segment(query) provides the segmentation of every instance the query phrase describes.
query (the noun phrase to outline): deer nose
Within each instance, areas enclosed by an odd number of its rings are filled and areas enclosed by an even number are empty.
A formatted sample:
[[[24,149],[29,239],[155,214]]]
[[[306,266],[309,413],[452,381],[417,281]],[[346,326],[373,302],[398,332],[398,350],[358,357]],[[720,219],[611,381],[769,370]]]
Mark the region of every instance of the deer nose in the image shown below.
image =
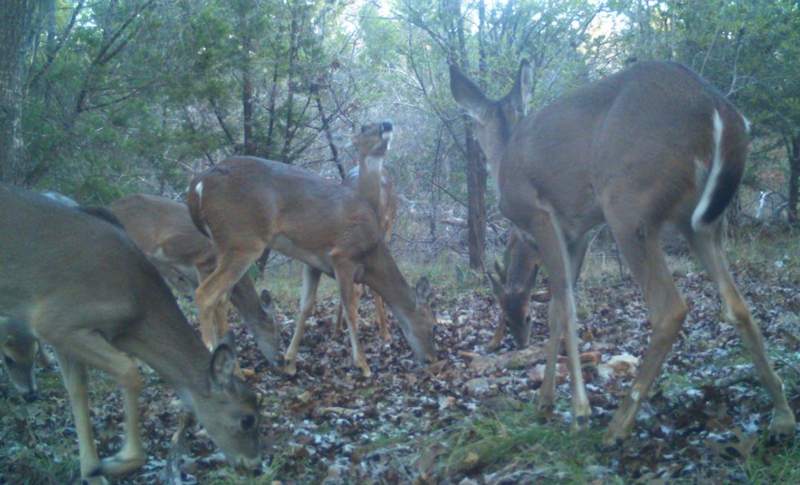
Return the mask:
[[[389,121],[383,121],[381,124],[381,132],[390,132],[393,130],[393,126],[391,122]]]

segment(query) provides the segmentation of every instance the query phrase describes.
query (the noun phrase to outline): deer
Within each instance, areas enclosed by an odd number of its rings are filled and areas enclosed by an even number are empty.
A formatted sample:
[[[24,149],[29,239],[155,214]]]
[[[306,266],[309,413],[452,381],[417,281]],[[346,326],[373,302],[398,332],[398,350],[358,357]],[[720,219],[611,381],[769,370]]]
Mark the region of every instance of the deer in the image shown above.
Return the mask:
[[[379,221],[381,162],[392,136],[392,124],[387,121],[365,125],[353,137],[353,143],[360,155],[360,173],[356,189],[324,179],[310,171],[286,164],[253,157],[234,157],[223,161],[195,177],[190,183],[187,202],[195,224],[214,241],[219,255],[217,269],[201,283],[196,292],[201,325],[214,325],[213,309],[265,249],[272,249],[305,263],[299,315],[291,343],[285,354],[286,372],[293,375],[296,371],[295,360],[308,318],[313,310],[320,276],[324,273],[336,279],[350,335],[353,362],[366,378],[372,375],[358,337],[354,284],[356,280],[365,284],[384,299],[397,319],[403,335],[419,362],[426,363],[436,358],[433,337],[434,316],[428,303],[431,295],[429,283],[422,278],[412,290],[407,283],[390,253]]]
[[[27,402],[31,402],[36,399],[38,389],[35,376],[34,365],[38,355],[44,350],[40,349],[39,343],[24,321],[17,319],[0,317],[0,353],[3,359],[3,363],[10,380],[15,389],[20,393]]]
[[[393,181],[384,170],[380,179],[379,220],[385,242],[389,244],[397,214],[398,201]],[[391,336],[384,301],[380,295],[374,294],[374,301],[380,332],[384,341],[391,341]],[[348,173],[343,183],[351,188],[358,186],[360,161]],[[344,317],[343,313],[344,305],[340,304],[337,311],[336,330],[343,328]],[[359,302],[363,289],[359,284],[356,288],[355,300]]]
[[[212,273],[216,265],[217,255],[213,243],[195,227],[185,204],[163,197],[144,194],[135,194],[113,201],[108,207],[125,228],[128,235],[164,276],[178,287],[188,286],[194,290],[203,279]],[[267,360],[276,367],[282,365],[282,359],[279,330],[276,324],[269,294],[263,290],[260,299],[251,278],[245,274],[231,290],[230,301],[254,336],[258,347]],[[219,311],[221,325],[212,332],[201,326],[203,342],[211,349],[216,347],[228,330],[226,309],[224,305]]]
[[[659,242],[659,232],[667,222],[678,228],[720,291],[723,318],[736,326],[754,361],[757,372],[772,399],[774,411],[770,429],[776,436],[794,435],[795,418],[783,392],[783,386],[766,353],[762,337],[730,273],[723,250],[723,214],[740,183],[748,150],[749,123],[729,101],[691,69],[674,62],[641,62],[566,94],[534,114],[526,114],[531,82],[530,63],[522,61],[510,91],[502,99],[491,99],[454,65],[450,65],[450,88],[454,99],[474,121],[478,141],[488,159],[500,193],[500,211],[528,241],[535,244],[549,279],[550,299],[546,371],[537,406],[545,413],[552,409],[554,397],[554,372],[561,337],[564,333],[571,379],[573,428],[587,427],[591,412],[579,363],[574,290],[592,228],[606,222],[644,296],[653,331],[639,370],[628,393],[616,411],[603,439],[608,446],[620,443],[631,433],[635,418],[679,332],[689,308],[675,286]]]
[[[235,373],[237,359],[232,347],[223,343],[210,353],[180,310],[169,288],[154,267],[110,216],[66,206],[41,195],[0,183],[0,313],[24,322],[32,335],[54,348],[70,402],[78,439],[81,477],[85,483],[105,483],[105,478],[130,473],[145,464],[146,456],[139,432],[137,401],[144,384],[138,370],[136,359],[148,365],[177,390],[183,402],[206,428],[210,436],[234,466],[251,468],[260,464],[259,411],[256,395]],[[89,412],[87,371],[90,366],[110,374],[123,390],[125,440],[121,450],[114,456],[100,460],[95,445]]]
[[[544,303],[549,301],[549,295],[545,293],[533,293],[539,270],[539,259],[537,249],[528,242],[523,236],[519,235],[515,228],[510,228],[509,233],[509,239],[503,255],[503,262],[494,261],[494,275],[490,270],[485,273],[501,310],[495,333],[486,348],[490,351],[496,351],[501,345],[508,327],[517,347],[522,349],[528,345],[531,326],[531,319],[529,315],[529,305],[532,297],[535,302]]]

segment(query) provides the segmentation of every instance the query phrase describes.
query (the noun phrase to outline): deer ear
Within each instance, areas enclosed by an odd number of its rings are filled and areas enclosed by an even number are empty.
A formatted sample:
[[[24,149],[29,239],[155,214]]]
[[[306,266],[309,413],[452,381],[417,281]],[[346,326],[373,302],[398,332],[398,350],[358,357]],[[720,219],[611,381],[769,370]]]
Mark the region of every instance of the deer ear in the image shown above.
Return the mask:
[[[511,92],[511,98],[515,106],[515,109],[524,117],[527,113],[527,106],[529,102],[531,94],[532,78],[532,72],[530,64],[527,59],[523,59],[520,64],[515,82]]]
[[[479,87],[462,73],[459,68],[452,64],[450,66],[450,86],[452,95],[455,100],[461,107],[465,109],[470,116],[479,122],[483,122],[489,107],[490,103]]]
[[[211,381],[215,386],[226,387],[231,383],[234,378],[234,373],[237,366],[236,355],[231,346],[224,342],[217,346],[212,355],[210,365],[210,371]]]

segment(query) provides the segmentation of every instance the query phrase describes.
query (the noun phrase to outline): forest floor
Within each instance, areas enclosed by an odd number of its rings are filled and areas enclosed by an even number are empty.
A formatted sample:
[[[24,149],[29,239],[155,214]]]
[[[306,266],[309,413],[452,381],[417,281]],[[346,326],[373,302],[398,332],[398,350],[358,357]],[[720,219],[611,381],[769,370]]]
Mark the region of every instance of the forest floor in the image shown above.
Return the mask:
[[[417,368],[395,324],[390,344],[382,341],[373,323],[372,301],[361,301],[361,339],[374,375],[365,380],[351,364],[347,335],[333,332],[337,301],[328,282],[300,350],[297,375],[290,378],[263,365],[250,335],[235,324],[243,368],[255,368],[251,383],[264,398],[262,433],[268,457],[260,475],[245,479],[224,464],[207,436],[196,426],[190,435],[191,455],[182,457],[179,474],[169,471],[169,440],[176,427],[175,395],[153,372],[145,371],[146,387],[140,400],[143,431],[150,458],[144,469],[118,483],[182,482],[187,483],[439,483],[482,484],[559,482],[589,483],[690,482],[800,483],[800,440],[773,444],[766,435],[772,408],[765,390],[759,384],[735,328],[719,319],[720,305],[714,285],[686,255],[670,257],[675,279],[692,310],[647,402],[642,406],[632,437],[622,446],[611,450],[601,446],[602,434],[631,381],[630,369],[606,365],[614,358],[634,363],[648,341],[650,327],[640,293],[626,272],[621,275],[615,263],[591,254],[577,296],[582,350],[591,356],[584,369],[593,416],[589,430],[575,434],[569,428],[569,382],[561,368],[555,418],[545,422],[536,413],[537,389],[540,383],[546,334],[546,304],[532,303],[534,326],[529,350],[515,352],[509,337],[498,353],[485,352],[499,312],[481,279],[453,274],[454,265],[436,264],[408,269],[410,273],[433,273],[438,324],[435,332],[440,360],[425,370]],[[794,410],[800,408],[800,245],[797,234],[763,234],[732,241],[729,255],[736,280],[764,334],[769,352]],[[38,371],[41,399],[26,405],[4,376],[0,379],[0,483],[68,483],[78,478],[77,441],[66,396],[57,371]],[[122,401],[111,382],[93,372],[91,394],[94,426],[101,455],[112,454],[121,444]],[[289,341],[299,290],[297,270],[284,279],[278,272],[269,286],[277,302],[285,344]]]

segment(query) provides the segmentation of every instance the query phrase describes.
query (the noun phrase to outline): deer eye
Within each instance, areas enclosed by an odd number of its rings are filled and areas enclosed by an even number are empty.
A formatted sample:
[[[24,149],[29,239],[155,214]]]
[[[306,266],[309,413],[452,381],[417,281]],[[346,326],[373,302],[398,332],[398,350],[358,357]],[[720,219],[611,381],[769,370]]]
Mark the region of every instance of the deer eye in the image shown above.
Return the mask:
[[[256,419],[254,415],[247,415],[241,419],[241,426],[243,430],[247,431],[253,428],[255,424]]]

